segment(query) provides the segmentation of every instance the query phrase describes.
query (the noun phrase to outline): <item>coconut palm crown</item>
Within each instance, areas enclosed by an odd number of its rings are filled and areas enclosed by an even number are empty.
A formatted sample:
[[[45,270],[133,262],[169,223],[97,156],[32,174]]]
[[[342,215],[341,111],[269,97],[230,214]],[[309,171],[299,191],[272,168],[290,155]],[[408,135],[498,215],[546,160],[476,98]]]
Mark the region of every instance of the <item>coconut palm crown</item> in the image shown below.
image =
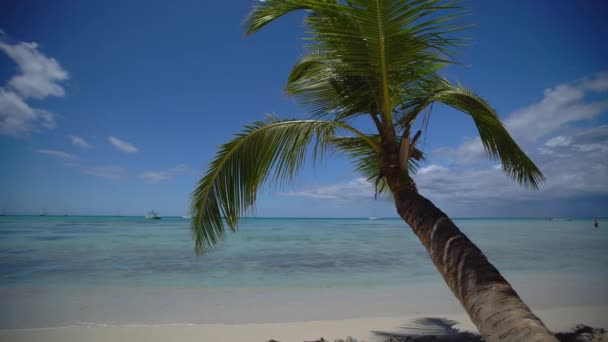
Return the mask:
[[[198,253],[214,245],[223,238],[226,225],[235,232],[238,219],[254,205],[257,191],[269,178],[275,181],[289,180],[300,170],[310,150],[316,159],[329,147],[333,146],[353,158],[357,169],[369,179],[377,182],[379,192],[388,191],[380,166],[386,145],[410,145],[401,158],[409,161],[409,167],[399,167],[404,178],[410,178],[423,154],[414,147],[420,135],[409,131],[416,119],[438,101],[472,116],[486,151],[491,157],[499,159],[505,172],[523,185],[537,188],[544,176],[506,131],[494,109],[483,99],[464,87],[451,84],[436,72],[454,61],[448,56],[462,40],[445,36],[463,28],[454,22],[455,16],[436,16],[437,12],[456,8],[455,4],[436,1],[370,1],[269,0],[258,2],[246,22],[247,34],[254,33],[285,14],[297,10],[309,10],[304,20],[309,30],[307,37],[307,53],[291,71],[286,89],[287,93],[296,96],[312,114],[311,120],[282,120],[275,116],[250,124],[231,141],[222,146],[192,195],[193,232]],[[362,115],[370,117],[377,131],[365,134],[349,124],[350,119]],[[348,132],[352,136],[338,136]]]
[[[553,341],[551,335],[472,242],[438,209],[418,193],[415,183],[415,170],[424,156],[416,145],[424,131],[413,129],[415,123],[428,117],[433,104],[441,103],[470,116],[478,130],[480,139],[489,157],[499,160],[505,173],[523,186],[537,188],[544,179],[544,175],[507,132],[495,110],[484,99],[462,86],[453,84],[437,73],[446,66],[455,63],[453,56],[463,41],[455,35],[465,27],[458,22],[461,10],[457,3],[435,0],[267,0],[256,2],[245,24],[247,34],[253,34],[284,15],[296,11],[304,11],[306,54],[296,63],[289,76],[285,92],[296,97],[311,114],[310,120],[281,119],[275,115],[249,124],[229,142],[222,145],[192,195],[192,231],[197,253],[202,253],[222,240],[227,230],[236,231],[239,218],[254,206],[257,192],[266,181],[281,182],[292,180],[311,154],[313,160],[319,159],[330,148],[352,157],[356,169],[376,185],[377,192],[392,195],[400,215],[419,237],[452,290],[459,299],[486,340],[492,341],[512,330],[505,322],[537,319],[532,325],[523,328],[525,335],[514,335],[513,339],[534,335],[544,337],[538,341]],[[498,282],[516,295],[509,299],[517,307],[506,316],[479,313],[477,297],[463,292],[468,275],[462,276],[462,272],[476,273],[476,285],[485,289]],[[460,267],[457,274],[448,256],[438,257],[435,249],[444,246],[450,238],[459,239],[458,249],[471,253],[489,266],[483,266],[481,275],[477,274],[479,267]],[[369,118],[370,132],[355,128],[352,121]],[[433,235],[437,227],[442,227],[442,234]],[[433,246],[433,240],[440,236],[443,240]]]

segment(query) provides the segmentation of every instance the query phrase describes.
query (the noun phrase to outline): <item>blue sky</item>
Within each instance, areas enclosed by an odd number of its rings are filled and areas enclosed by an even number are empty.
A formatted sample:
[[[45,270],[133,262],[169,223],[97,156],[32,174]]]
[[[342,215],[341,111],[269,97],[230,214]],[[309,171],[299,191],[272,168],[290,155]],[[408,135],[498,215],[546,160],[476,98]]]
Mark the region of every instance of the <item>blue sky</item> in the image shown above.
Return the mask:
[[[266,112],[288,117],[306,117],[306,111],[282,92],[290,68],[303,52],[301,15],[291,15],[251,37],[244,37],[241,25],[253,1],[103,1],[8,1],[0,12],[0,148],[0,210],[11,213],[142,215],[152,207],[164,215],[186,215],[190,193],[220,144],[228,140],[244,124],[263,117]],[[608,15],[608,7],[604,1],[465,1],[471,13],[464,19],[475,26],[463,34],[472,40],[459,57],[463,65],[447,68],[443,74],[452,81],[458,81],[482,95],[497,109],[510,131],[548,176],[540,191],[523,190],[501,173],[495,162],[485,158],[469,117],[442,107],[435,108],[422,146],[429,158],[416,179],[421,192],[452,216],[608,216],[608,29],[603,21]],[[332,153],[317,169],[306,168],[292,185],[265,187],[256,209],[257,216],[321,216],[342,217],[395,216],[394,205],[385,199],[374,200],[372,187],[353,173],[349,160]]]

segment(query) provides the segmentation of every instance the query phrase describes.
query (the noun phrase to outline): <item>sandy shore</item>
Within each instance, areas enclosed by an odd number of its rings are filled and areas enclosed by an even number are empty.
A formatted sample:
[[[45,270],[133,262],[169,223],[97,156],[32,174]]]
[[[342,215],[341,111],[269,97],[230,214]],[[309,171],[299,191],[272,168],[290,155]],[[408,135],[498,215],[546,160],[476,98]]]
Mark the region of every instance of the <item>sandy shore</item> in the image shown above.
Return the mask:
[[[446,318],[459,322],[458,329],[475,330],[459,304],[441,280],[428,283],[416,283],[395,287],[349,288],[249,288],[198,288],[186,289],[138,288],[90,288],[54,289],[0,288],[1,309],[0,314],[0,341],[207,341],[264,342],[272,338],[281,342],[314,340],[323,337],[330,340],[351,336],[361,340],[374,341],[371,331],[399,332],[400,327],[416,318],[431,317]],[[511,282],[521,296],[553,331],[566,331],[579,323],[608,329],[608,299],[607,280],[603,274],[588,275],[574,274],[511,276]]]
[[[299,342],[316,339],[322,336],[330,340],[352,336],[360,340],[375,341],[371,331],[400,332],[399,326],[419,316],[397,316],[395,317],[383,317],[335,320],[255,324],[214,324],[115,326],[72,327],[29,329],[0,330],[0,341],[45,341],[52,342],[89,341],[93,342],[112,341],[213,341],[258,342],[267,341],[271,338],[284,342]],[[590,326],[608,327],[608,306],[581,306],[539,310],[534,310],[553,331],[566,331],[577,323],[584,322]],[[452,314],[446,315],[438,314],[428,316],[446,318],[461,322],[457,327],[461,329],[476,330],[465,314]]]

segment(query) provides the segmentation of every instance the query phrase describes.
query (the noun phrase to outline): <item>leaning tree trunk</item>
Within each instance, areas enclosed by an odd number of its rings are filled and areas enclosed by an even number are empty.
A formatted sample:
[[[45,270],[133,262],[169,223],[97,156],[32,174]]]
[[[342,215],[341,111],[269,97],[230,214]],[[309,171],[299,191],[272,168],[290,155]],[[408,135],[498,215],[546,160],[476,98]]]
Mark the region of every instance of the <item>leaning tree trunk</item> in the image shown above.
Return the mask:
[[[396,139],[393,130],[387,129],[382,143],[383,152],[380,160],[382,171],[393,194],[399,215],[412,229],[430,255],[432,260],[452,292],[459,300],[486,342],[502,341],[517,342],[525,341],[540,342],[558,342],[556,338],[521,299],[510,285],[473,242],[436,206],[418,193],[415,186],[403,170],[407,170],[407,162],[411,153],[409,133],[404,134],[400,147],[395,143]]]
[[[529,307],[524,303],[511,286],[488,260],[478,247],[437,207],[410,187],[400,187],[394,194],[397,210],[402,219],[407,222],[429,253],[432,260],[453,293],[458,298],[473,322],[477,327],[485,341],[557,341],[553,334],[548,330],[540,319],[532,313]]]

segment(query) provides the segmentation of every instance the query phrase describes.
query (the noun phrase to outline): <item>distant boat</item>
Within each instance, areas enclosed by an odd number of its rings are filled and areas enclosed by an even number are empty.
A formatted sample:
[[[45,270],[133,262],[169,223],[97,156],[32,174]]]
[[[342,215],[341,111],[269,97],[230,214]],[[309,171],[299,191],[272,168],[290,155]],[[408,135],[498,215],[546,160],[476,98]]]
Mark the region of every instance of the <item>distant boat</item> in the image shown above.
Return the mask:
[[[575,219],[573,218],[551,218],[550,221],[572,221]]]
[[[368,217],[369,220],[376,220],[379,218],[375,217]]]
[[[41,213],[40,212],[39,216],[48,216],[48,213],[45,211]]]
[[[186,216],[182,216],[182,218],[186,219],[190,219],[193,217],[189,215],[184,215]]]
[[[148,212],[148,214],[144,217],[147,219],[161,219],[161,215],[160,217],[154,210],[152,210]]]

